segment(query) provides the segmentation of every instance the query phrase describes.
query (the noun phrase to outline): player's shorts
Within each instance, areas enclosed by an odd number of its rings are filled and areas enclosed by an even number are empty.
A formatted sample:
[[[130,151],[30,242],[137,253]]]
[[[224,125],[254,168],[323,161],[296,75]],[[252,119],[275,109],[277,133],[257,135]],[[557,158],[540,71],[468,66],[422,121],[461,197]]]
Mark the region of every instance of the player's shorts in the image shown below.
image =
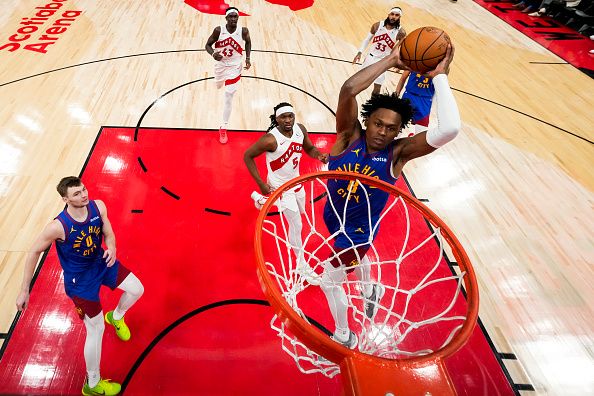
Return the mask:
[[[429,123],[429,117],[431,109],[432,101],[432,97],[428,96],[422,96],[413,94],[406,91],[402,94],[402,99],[409,99],[413,108],[413,114],[412,121],[414,124],[421,125],[428,127]]]
[[[280,198],[275,204],[279,209],[280,212],[286,209],[299,213],[305,213],[305,190],[300,184],[295,190],[291,190],[283,193]]]
[[[107,267],[104,259],[96,261],[98,263],[85,272],[73,274],[64,273],[64,284],[66,293],[73,301],[80,318],[84,319],[85,314],[91,318],[100,313],[102,309],[99,297],[99,290],[103,284],[113,290],[118,287],[131,272],[130,270],[123,265],[117,260],[113,266]]]
[[[364,68],[368,66],[376,63],[382,59],[384,59],[382,57],[378,57],[371,54],[368,54],[365,59],[361,67],[362,68]],[[374,84],[381,85],[385,82],[386,75],[386,71],[374,80]]]
[[[237,89],[241,76],[242,64],[227,64],[223,62],[219,61],[215,63],[214,71],[217,88],[226,87],[226,91],[233,92]]]

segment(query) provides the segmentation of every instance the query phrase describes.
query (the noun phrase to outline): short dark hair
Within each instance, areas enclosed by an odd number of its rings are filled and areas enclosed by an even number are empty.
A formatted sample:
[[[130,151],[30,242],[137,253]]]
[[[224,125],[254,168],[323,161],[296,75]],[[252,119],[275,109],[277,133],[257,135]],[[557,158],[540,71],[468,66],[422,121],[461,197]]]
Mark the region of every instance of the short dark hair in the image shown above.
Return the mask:
[[[75,176],[69,176],[61,179],[57,186],[57,190],[61,197],[66,197],[67,195],[68,188],[73,187],[77,187],[83,184],[80,178]]]
[[[276,120],[276,111],[280,108],[286,106],[292,106],[290,103],[286,102],[281,102],[273,108],[273,112],[270,116],[271,123],[267,130],[267,132],[278,126],[278,124]]]
[[[362,105],[361,116],[365,122],[377,109],[384,108],[394,111],[401,116],[402,127],[406,127],[412,119],[413,111],[412,105],[408,99],[402,99],[397,96],[395,92],[391,94],[378,94],[372,95],[370,99]]]

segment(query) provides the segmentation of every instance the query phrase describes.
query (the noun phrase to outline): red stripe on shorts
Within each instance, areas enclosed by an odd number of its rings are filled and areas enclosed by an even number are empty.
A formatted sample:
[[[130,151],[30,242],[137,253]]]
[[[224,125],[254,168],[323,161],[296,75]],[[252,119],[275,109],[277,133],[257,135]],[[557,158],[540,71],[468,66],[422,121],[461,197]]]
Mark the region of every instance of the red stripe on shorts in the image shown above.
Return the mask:
[[[236,77],[236,78],[228,80],[225,80],[225,85],[231,85],[236,83],[240,80],[241,76],[241,74]]]

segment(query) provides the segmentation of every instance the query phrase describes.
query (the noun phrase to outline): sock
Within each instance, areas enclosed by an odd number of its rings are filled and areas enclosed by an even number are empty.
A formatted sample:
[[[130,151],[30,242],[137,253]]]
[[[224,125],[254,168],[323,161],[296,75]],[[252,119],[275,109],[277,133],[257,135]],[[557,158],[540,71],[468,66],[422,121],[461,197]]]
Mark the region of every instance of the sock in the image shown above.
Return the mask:
[[[224,97],[223,119],[223,125],[225,126],[224,129],[226,129],[226,127],[229,121],[231,113],[232,107],[232,102],[234,94],[234,92],[230,93],[231,92],[225,92]]]
[[[103,317],[103,312],[99,312],[101,313],[92,318],[85,315],[84,320],[86,335],[84,347],[84,355],[86,366],[88,382],[89,387],[94,388],[100,380],[100,368],[99,368],[101,357],[102,338],[105,327]]]
[[[371,262],[365,255],[361,260],[359,265],[355,266],[355,273],[357,277],[361,282],[363,288],[363,292],[365,297],[370,297],[373,291],[373,286],[371,283]]]
[[[289,242],[293,248],[297,261],[298,265],[305,262],[305,256],[301,257],[303,248],[301,235],[302,231],[302,223],[301,214],[292,210],[286,210],[282,212],[288,223],[288,238]]]
[[[118,287],[120,289],[125,290],[121,297],[119,301],[118,305],[113,312],[113,319],[118,320],[122,319],[122,318],[130,307],[141,297],[144,292],[144,288],[142,284],[136,276],[131,272]]]
[[[323,272],[320,286],[326,297],[330,311],[334,320],[337,331],[341,331],[345,329],[349,332],[347,312],[348,314],[348,300],[342,284],[346,277],[346,272],[343,267],[335,268],[329,263],[327,261],[324,265],[324,274]]]

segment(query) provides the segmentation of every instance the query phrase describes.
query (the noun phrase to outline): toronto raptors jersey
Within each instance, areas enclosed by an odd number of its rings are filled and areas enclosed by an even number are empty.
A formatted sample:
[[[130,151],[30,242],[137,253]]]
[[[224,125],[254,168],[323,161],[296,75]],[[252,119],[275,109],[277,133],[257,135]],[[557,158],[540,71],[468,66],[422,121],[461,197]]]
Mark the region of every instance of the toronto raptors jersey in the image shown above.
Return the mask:
[[[277,127],[273,128],[269,133],[275,137],[277,144],[277,149],[272,152],[266,152],[266,161],[268,173],[267,178],[269,185],[276,189],[286,182],[298,176],[299,176],[299,165],[302,154],[304,135],[296,122],[293,127],[293,133],[290,138],[286,137],[279,131]]]
[[[378,29],[373,37],[371,47],[369,54],[375,57],[379,58],[383,58],[389,54],[396,43],[396,38],[400,28],[394,28],[390,30],[386,29],[384,25],[384,21],[380,21]]]
[[[222,62],[229,65],[234,65],[241,64],[245,43],[242,36],[242,27],[238,25],[236,29],[233,33],[229,33],[225,25],[220,25],[220,34],[218,39],[215,43],[215,51],[220,52],[223,57]]]

